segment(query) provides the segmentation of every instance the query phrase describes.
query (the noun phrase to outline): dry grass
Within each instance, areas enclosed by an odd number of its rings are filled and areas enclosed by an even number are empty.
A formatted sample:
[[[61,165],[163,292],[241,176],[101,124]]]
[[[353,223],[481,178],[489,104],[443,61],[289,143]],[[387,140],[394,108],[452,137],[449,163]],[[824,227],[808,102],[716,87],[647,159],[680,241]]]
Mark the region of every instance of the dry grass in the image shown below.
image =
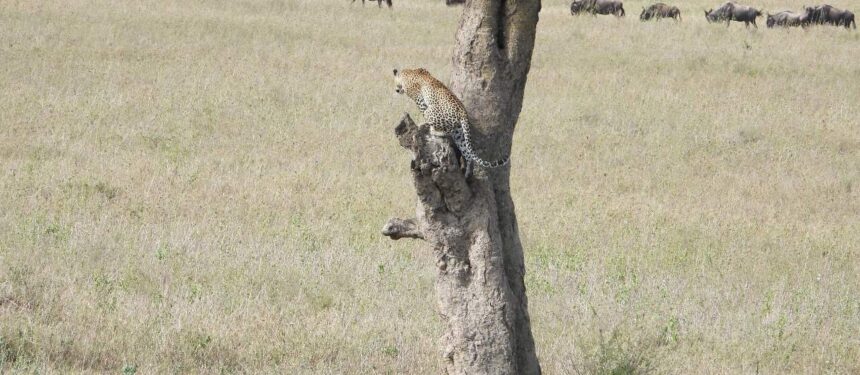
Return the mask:
[[[435,1],[402,0],[392,11],[335,0],[205,1],[13,1],[0,2],[0,306],[0,372],[124,372],[432,373],[439,370],[432,255],[418,243],[385,241],[377,232],[389,215],[407,215],[415,209],[406,155],[396,144],[391,128],[402,112],[415,106],[393,95],[389,74],[392,67],[423,66],[447,80],[458,11]],[[642,24],[636,19],[642,2],[627,2],[627,19],[570,17],[564,1],[544,2],[535,56],[513,154],[513,191],[526,250],[532,323],[546,373],[860,373],[860,33],[833,28],[785,31],[709,25],[699,15],[707,0],[679,1],[686,21]],[[766,9],[799,8],[802,2],[766,0]]]

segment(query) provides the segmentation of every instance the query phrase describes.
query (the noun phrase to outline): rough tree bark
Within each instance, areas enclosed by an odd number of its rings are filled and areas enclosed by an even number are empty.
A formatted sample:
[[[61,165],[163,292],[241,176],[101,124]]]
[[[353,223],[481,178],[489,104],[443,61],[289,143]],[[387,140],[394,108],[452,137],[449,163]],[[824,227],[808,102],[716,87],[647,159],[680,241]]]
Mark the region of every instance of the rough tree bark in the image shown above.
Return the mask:
[[[524,261],[509,183],[510,166],[485,171],[477,166],[475,176],[465,179],[451,140],[431,136],[427,125],[416,126],[407,113],[394,130],[402,146],[413,152],[412,175],[418,198],[416,219],[391,219],[383,229],[383,234],[395,239],[404,238],[424,239],[432,245],[437,259],[436,285],[440,314],[447,327],[442,339],[443,361],[447,374],[541,374],[531,331],[524,279]],[[451,89],[463,102],[469,112],[475,149],[487,160],[494,160],[510,153],[513,133],[520,112],[533,49],[540,0],[467,0],[456,36]]]

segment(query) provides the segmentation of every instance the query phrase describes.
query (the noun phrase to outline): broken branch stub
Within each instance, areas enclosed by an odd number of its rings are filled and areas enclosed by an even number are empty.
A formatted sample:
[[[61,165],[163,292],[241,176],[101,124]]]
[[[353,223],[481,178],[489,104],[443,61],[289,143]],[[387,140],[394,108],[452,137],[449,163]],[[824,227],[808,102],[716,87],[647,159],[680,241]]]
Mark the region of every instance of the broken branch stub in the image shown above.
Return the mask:
[[[385,225],[382,230],[382,234],[389,237],[394,240],[397,240],[401,238],[407,238],[424,239],[424,236],[419,227],[415,219],[409,219],[391,218]]]

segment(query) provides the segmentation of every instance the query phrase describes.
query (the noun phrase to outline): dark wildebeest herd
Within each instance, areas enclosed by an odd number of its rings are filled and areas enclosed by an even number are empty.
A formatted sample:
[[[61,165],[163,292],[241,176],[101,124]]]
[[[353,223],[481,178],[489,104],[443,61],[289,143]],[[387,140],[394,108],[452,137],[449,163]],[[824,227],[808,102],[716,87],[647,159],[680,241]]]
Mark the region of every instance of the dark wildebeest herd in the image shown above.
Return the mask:
[[[776,26],[785,27],[805,27],[811,25],[830,25],[857,28],[854,13],[825,4],[811,7],[805,6],[802,12],[783,11],[773,14],[767,13],[767,26],[771,28]],[[751,24],[757,28],[756,18],[763,16],[762,10],[739,4],[733,1],[728,1],[717,8],[704,11],[706,20],[711,23],[725,21],[728,27],[732,21],[744,23],[747,28]],[[570,6],[571,15],[588,14],[596,16],[598,14],[625,17],[625,12],[622,0],[574,0]],[[657,20],[664,18],[671,18],[677,21],[681,21],[681,10],[677,7],[662,3],[656,3],[642,9],[640,21]]]
[[[826,4],[813,7],[804,7],[804,14],[806,17],[808,23],[815,24],[827,24],[835,26],[844,26],[846,29],[853,25],[854,29],[857,29],[854,12],[846,10],[842,10]]]
[[[384,1],[386,3],[389,9],[392,8],[393,5],[392,0],[368,0],[372,2],[375,1],[378,3],[378,7],[381,7]],[[360,0],[362,1],[362,5],[364,5],[366,0]],[[352,3],[355,3],[356,0],[352,0]]]
[[[445,0],[446,5],[450,6],[454,6],[464,4],[466,0]],[[368,0],[372,2],[375,1],[378,3],[378,7],[382,8],[381,7],[384,1],[387,5],[389,9],[393,6],[392,0]],[[362,0],[362,6],[364,6],[366,0]],[[356,0],[352,0],[352,3],[355,3]]]

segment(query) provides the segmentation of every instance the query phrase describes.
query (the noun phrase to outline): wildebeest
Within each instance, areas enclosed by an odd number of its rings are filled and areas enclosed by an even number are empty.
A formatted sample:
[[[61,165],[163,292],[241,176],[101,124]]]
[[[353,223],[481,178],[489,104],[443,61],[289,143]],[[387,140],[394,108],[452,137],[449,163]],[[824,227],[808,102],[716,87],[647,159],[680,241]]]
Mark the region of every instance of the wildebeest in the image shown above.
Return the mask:
[[[795,27],[799,26],[804,27],[809,23],[809,11],[805,9],[803,14],[799,14],[791,11],[783,11],[772,15],[768,12],[767,17],[767,27],[771,28],[775,26],[790,27]]]
[[[725,3],[718,8],[710,11],[705,11],[706,19],[710,22],[727,21],[727,28],[731,21],[744,22],[747,28],[751,22],[757,29],[756,18],[762,15],[761,11],[748,6],[740,5],[731,1],[726,3]]]
[[[809,16],[811,22],[817,24],[831,24],[835,26],[843,26],[848,29],[852,24],[856,30],[856,23],[854,14],[849,11],[836,8],[830,5],[823,5],[812,7],[804,7]]]
[[[601,14],[605,15],[612,14],[619,17],[623,17],[626,13],[623,7],[623,4],[621,0],[575,0],[571,3],[570,10],[572,15],[576,15],[582,12],[587,12],[593,14],[591,15]]]
[[[656,3],[651,5],[647,8],[643,8],[642,12],[640,15],[640,20],[644,21],[652,19],[658,20],[662,18],[672,18],[677,20],[681,20],[681,15],[680,11],[677,7],[668,5],[664,3]]]
[[[384,1],[387,5],[389,9],[390,8],[393,6],[392,1],[393,0],[368,0],[372,2],[374,1],[378,2],[378,7],[382,7],[381,6]],[[362,5],[364,5],[366,0],[362,0]],[[357,0],[352,0],[352,4],[353,3]]]

